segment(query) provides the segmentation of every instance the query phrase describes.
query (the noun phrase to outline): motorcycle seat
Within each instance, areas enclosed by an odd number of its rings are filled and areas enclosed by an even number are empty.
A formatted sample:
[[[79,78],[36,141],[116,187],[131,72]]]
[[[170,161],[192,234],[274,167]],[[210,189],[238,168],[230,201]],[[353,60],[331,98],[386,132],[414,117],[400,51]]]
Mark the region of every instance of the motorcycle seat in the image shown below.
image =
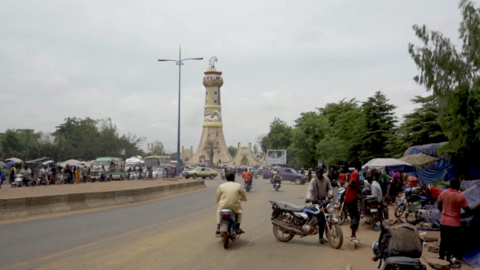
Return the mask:
[[[301,206],[286,202],[276,202],[277,207],[280,209],[291,211],[299,212],[303,210],[305,208],[304,204],[303,206]]]

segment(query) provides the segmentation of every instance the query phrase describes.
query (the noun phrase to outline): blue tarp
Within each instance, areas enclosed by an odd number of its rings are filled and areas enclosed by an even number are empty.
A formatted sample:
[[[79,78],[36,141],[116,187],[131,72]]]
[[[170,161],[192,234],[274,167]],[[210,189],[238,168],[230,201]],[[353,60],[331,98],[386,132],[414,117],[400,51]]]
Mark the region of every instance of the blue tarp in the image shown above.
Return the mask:
[[[451,179],[453,175],[451,171],[455,166],[445,160],[441,159],[440,160],[432,164],[425,168],[417,168],[415,174],[418,179],[420,184],[429,184],[440,181],[445,180]]]
[[[468,228],[463,232],[463,241],[461,240],[464,246],[463,259],[465,262],[474,268],[480,267],[480,212],[478,208],[470,220]],[[480,185],[479,187],[480,180],[475,180],[471,181],[465,181],[461,183],[466,189],[463,193],[467,199],[469,205],[474,205],[480,201]]]

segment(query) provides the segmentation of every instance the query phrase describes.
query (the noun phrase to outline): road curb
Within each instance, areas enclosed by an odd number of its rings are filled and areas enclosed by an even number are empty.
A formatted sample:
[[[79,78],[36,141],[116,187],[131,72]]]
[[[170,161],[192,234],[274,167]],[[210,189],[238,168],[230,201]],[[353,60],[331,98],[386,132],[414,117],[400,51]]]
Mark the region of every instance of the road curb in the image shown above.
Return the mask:
[[[65,212],[75,210],[92,209],[97,208],[145,201],[155,199],[206,188],[204,180],[198,180],[198,181],[186,183],[173,183],[168,185],[113,191],[78,193],[59,195],[50,195],[21,198],[12,198],[0,199],[0,220],[12,219],[43,214]]]

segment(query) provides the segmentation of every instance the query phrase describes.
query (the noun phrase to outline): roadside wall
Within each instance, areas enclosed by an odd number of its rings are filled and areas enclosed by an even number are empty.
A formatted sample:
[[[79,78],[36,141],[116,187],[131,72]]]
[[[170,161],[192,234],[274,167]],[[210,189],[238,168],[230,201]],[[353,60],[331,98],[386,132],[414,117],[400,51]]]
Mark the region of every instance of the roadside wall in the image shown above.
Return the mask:
[[[0,220],[5,219],[23,218],[29,216],[44,214],[64,212],[76,210],[90,209],[109,206],[140,202],[188,192],[206,188],[204,181],[199,181],[184,183],[174,183],[167,185],[124,190],[96,192],[78,193],[59,195],[50,195],[34,197],[18,198],[10,198],[0,199]]]

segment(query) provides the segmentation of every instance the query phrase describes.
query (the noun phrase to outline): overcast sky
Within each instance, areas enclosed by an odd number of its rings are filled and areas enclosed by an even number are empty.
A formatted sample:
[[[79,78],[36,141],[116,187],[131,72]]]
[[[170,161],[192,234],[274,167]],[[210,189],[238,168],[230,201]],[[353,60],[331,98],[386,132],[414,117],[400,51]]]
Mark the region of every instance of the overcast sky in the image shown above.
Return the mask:
[[[328,103],[354,97],[362,101],[381,89],[398,108],[396,112],[399,117],[413,109],[410,99],[415,95],[426,95],[425,89],[411,79],[418,73],[408,51],[408,43],[420,44],[412,29],[412,25],[419,24],[442,32],[458,44],[458,28],[461,17],[457,0],[350,1],[333,0],[323,1],[250,0],[238,1],[165,1],[161,0],[127,1],[116,0],[42,1],[2,0],[0,6],[0,132],[6,129],[32,128],[38,131],[52,132],[67,117],[112,118],[121,133],[131,132],[146,138],[148,143],[159,139],[171,152],[176,150],[177,131],[178,69],[174,62],[157,62],[158,58],[177,58],[180,43],[183,57],[204,57],[204,61],[188,61],[182,68],[181,144],[196,149],[201,135],[204,104],[203,74],[211,56],[218,56],[217,69],[223,72],[222,103],[224,130],[228,145],[245,144],[268,132],[271,121],[277,116],[291,125],[301,112],[311,111]]]

